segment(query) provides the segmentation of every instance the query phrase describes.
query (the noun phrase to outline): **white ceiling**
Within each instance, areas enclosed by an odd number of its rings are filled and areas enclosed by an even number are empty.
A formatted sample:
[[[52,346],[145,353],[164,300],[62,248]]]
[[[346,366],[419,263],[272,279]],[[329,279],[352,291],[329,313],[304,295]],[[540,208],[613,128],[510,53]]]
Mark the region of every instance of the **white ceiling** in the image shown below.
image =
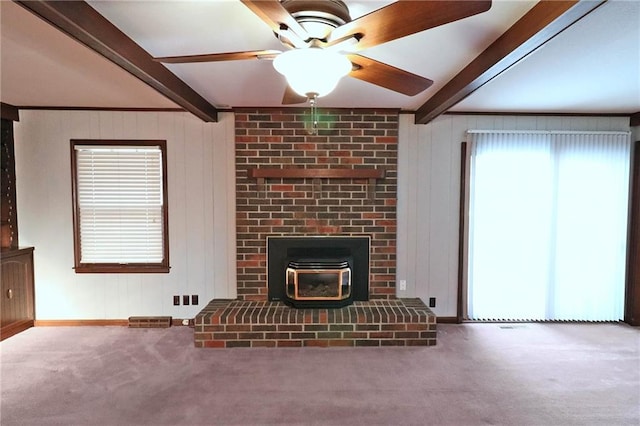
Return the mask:
[[[176,108],[176,104],[159,94],[153,89],[108,60],[77,42],[13,2],[0,0],[0,101],[17,106],[78,107],[96,107],[131,108],[135,107]]]
[[[452,111],[502,112],[633,113],[640,111],[640,1],[610,0],[536,51],[453,107]],[[2,1],[0,5],[0,97],[2,102],[20,106],[143,108],[176,108],[175,104],[120,68],[12,2]],[[534,5],[535,1],[516,1],[494,0],[490,11],[358,52],[363,55],[434,80],[432,87],[413,97],[403,95],[351,78],[344,78],[333,93],[320,100],[321,107],[378,107],[416,110]],[[166,56],[283,48],[267,25],[240,2],[229,1],[89,1],[92,6],[153,56]],[[285,85],[285,79],[273,69],[271,62],[255,60],[211,63],[167,64],[170,70],[216,107],[280,106]],[[347,1],[353,18],[391,2],[387,1]]]
[[[524,112],[631,113],[640,111],[640,0],[613,0],[605,4],[544,45],[532,54],[455,106],[451,111],[511,111]]]

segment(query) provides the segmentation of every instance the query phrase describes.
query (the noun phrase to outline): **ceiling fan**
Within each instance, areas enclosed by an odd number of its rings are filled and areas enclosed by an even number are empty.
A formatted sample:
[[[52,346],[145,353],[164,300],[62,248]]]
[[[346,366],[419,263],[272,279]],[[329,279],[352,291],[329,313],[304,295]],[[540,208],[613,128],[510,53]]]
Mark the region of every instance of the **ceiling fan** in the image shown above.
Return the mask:
[[[335,88],[340,78],[346,75],[410,96],[418,94],[433,84],[432,80],[355,53],[374,46],[487,11],[491,6],[491,0],[470,1],[466,0],[424,1],[400,0],[353,20],[345,3],[340,0],[240,0],[245,5],[271,28],[286,50],[262,50],[153,58],[157,61],[165,63],[186,63],[257,59],[273,59],[275,69],[287,77],[288,86],[283,97],[283,104],[297,104],[323,96]]]

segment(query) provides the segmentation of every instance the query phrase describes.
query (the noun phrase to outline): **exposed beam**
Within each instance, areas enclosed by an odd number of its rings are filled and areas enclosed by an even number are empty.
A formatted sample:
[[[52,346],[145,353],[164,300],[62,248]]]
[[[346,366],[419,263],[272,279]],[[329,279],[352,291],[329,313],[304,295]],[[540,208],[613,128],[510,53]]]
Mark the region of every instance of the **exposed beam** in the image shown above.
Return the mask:
[[[217,121],[218,110],[163,65],[153,60],[152,56],[84,1],[14,1],[49,23],[118,65],[185,109],[205,121]]]
[[[415,112],[415,124],[425,124],[431,121],[465,98],[491,80],[528,55],[605,2],[607,0],[557,1],[541,1],[536,5],[435,94]]]
[[[13,121],[19,121],[19,112],[18,108],[12,105],[4,103],[0,103],[0,115],[2,119],[5,119]]]

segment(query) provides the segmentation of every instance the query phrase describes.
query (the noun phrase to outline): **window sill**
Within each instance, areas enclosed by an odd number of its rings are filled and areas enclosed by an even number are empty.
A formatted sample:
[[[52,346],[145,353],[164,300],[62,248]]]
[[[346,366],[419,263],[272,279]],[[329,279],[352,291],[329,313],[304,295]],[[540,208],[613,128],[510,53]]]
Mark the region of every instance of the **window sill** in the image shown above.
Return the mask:
[[[77,265],[74,269],[76,273],[170,273],[170,267],[165,265],[133,265],[131,264],[127,265],[93,264],[85,264],[81,265]]]

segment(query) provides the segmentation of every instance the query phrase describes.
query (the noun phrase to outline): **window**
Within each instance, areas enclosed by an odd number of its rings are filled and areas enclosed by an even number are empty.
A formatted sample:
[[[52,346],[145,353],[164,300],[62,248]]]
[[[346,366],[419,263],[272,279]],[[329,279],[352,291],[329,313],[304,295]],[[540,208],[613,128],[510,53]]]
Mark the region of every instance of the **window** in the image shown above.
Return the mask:
[[[469,134],[472,143],[470,203],[469,218],[468,317],[473,319],[617,321],[623,317],[629,185],[630,142],[628,132],[486,132],[476,131]]]
[[[166,189],[166,141],[160,140],[147,141],[129,140],[71,140],[73,195],[75,272],[105,272],[122,273],[145,272],[169,272],[167,196]]]

